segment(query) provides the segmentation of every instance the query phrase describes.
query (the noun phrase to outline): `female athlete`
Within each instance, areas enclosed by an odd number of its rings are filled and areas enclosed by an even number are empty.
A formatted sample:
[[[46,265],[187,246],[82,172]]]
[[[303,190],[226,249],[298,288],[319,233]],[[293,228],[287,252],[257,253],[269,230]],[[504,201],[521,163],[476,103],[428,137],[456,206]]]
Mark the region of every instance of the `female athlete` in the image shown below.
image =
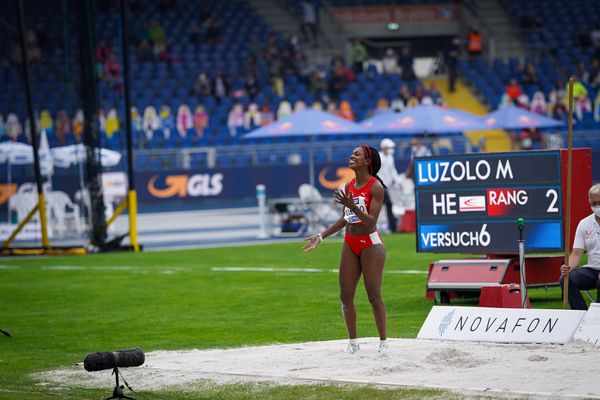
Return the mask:
[[[381,287],[386,251],[377,229],[377,221],[383,203],[385,186],[377,174],[381,166],[380,156],[376,149],[364,145],[353,150],[348,165],[355,173],[355,178],[345,185],[345,191],[339,190],[334,191],[334,200],[343,206],[343,215],[331,226],[322,232],[304,239],[308,242],[304,248],[305,252],[313,250],[327,237],[346,227],[346,231],[341,256],[339,272],[340,295],[343,314],[349,337],[348,353],[353,354],[360,349],[357,339],[356,320],[356,312],[354,300],[357,285],[362,273],[368,298],[372,308],[380,338],[379,353],[388,352],[386,325],[386,309],[381,296]]]

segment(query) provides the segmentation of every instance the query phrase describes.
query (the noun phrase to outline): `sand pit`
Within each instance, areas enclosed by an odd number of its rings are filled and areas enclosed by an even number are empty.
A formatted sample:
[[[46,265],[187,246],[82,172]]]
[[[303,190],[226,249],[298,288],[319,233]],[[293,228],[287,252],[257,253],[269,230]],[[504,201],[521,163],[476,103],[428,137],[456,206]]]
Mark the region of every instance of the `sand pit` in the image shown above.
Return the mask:
[[[222,350],[156,351],[147,353],[145,366],[121,370],[135,390],[143,391],[186,386],[205,379],[218,383],[265,381],[288,384],[325,383],[340,384],[370,384],[388,387],[422,387],[446,389],[460,393],[517,396],[530,396],[536,398],[600,398],[600,349],[590,344],[578,341],[562,345],[476,343],[406,339],[390,339],[391,352],[385,358],[377,353],[378,338],[360,339],[361,351],[354,355],[345,354],[346,340],[252,347]],[[111,388],[114,382],[109,371],[87,373],[81,364],[71,368],[38,374],[34,377],[41,383],[65,384],[80,387]]]

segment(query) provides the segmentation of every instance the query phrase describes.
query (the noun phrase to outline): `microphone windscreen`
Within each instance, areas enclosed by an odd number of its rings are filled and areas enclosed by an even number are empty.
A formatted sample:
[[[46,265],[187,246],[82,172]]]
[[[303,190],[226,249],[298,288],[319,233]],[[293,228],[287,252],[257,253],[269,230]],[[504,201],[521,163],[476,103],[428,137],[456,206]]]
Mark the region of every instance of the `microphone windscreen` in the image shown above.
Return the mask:
[[[84,360],[84,366],[85,370],[89,372],[115,368],[116,364],[116,358],[115,353],[111,352],[97,352],[88,355]]]
[[[145,355],[142,349],[136,348],[135,349],[121,350],[115,352],[116,356],[116,361],[117,367],[134,367],[141,366],[145,361]]]

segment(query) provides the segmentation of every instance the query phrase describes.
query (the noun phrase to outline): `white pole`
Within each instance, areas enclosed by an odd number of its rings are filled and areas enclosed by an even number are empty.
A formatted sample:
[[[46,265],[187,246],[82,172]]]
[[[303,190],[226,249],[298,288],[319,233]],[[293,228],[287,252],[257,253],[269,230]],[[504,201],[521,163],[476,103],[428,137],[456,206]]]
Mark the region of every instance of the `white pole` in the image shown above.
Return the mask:
[[[525,222],[523,218],[519,218],[517,222],[519,230],[519,239],[518,243],[519,251],[520,278],[521,307],[522,308],[526,308],[527,291],[526,284],[525,258],[525,241],[523,237],[523,233],[524,227]]]
[[[266,220],[267,216],[265,211],[266,205],[266,188],[264,184],[260,184],[256,186],[256,193],[258,202],[258,206],[259,220],[260,228],[258,238],[262,239],[270,237],[267,231],[267,222]]]

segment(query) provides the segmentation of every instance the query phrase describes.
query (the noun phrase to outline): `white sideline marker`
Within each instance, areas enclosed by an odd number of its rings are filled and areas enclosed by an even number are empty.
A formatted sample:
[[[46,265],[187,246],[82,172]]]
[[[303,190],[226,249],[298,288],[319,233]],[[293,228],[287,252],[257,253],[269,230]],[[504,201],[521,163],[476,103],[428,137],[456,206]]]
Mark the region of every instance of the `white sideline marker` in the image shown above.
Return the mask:
[[[321,273],[325,272],[332,273],[338,273],[338,269],[329,269],[307,268],[283,268],[261,267],[213,267],[209,270],[217,272],[290,272],[313,273]],[[415,270],[392,270],[390,271],[384,271],[385,273],[398,274],[427,274],[427,271]]]

